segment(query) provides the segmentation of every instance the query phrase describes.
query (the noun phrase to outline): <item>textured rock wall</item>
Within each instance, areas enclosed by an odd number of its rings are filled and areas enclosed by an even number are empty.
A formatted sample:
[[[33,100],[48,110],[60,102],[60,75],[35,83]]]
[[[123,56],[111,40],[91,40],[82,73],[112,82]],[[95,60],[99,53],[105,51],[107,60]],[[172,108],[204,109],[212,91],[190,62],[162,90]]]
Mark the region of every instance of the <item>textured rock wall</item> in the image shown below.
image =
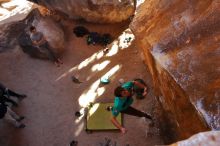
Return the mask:
[[[197,145],[206,146],[219,146],[220,142],[220,131],[207,131],[209,132],[204,132],[194,135],[188,139],[181,141],[178,142],[171,145],[169,146],[193,146]]]
[[[41,5],[45,6],[50,9],[60,11],[66,14],[71,18],[76,19],[84,19],[89,22],[104,23],[111,23],[120,22],[129,18],[134,13],[134,9],[135,9],[133,0],[122,0],[124,1],[118,0],[29,0],[31,1]]]
[[[220,42],[220,2],[215,0],[205,0],[201,1],[193,0],[147,0],[137,9],[137,13],[134,18],[130,26],[135,35],[137,41],[145,56],[145,60],[152,75],[154,81],[155,91],[166,116],[165,121],[161,121],[162,130],[170,133],[169,142],[189,137],[194,134],[208,129],[219,130],[220,128],[220,75],[220,48],[219,44]],[[164,122],[168,122],[167,127]]]

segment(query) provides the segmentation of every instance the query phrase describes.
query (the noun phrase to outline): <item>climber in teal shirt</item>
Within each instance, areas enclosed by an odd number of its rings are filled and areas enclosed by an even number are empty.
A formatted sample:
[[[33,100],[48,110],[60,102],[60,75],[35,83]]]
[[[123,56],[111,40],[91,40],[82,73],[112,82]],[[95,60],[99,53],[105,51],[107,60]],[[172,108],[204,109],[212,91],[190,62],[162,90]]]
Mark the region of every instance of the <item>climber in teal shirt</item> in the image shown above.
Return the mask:
[[[112,109],[112,113],[114,117],[115,116],[116,117],[119,113],[119,112],[124,110],[128,108],[133,102],[133,98],[130,96],[132,96],[132,89],[134,85],[134,82],[130,81],[131,82],[127,82],[120,87],[120,89],[124,90],[125,88],[129,93],[128,92],[129,96],[130,97],[125,98],[115,95],[116,96],[114,100],[114,105]],[[124,92],[126,92],[125,90]],[[131,94],[129,94],[130,92]]]
[[[126,132],[126,129],[120,125],[116,118],[117,117],[119,113],[123,113],[139,117],[144,117],[152,120],[151,116],[132,107],[131,106],[132,102],[133,104],[133,100],[132,96],[135,94],[137,94],[137,98],[144,98],[145,95],[146,97],[147,91],[147,87],[143,80],[139,79],[135,79],[134,81],[130,81],[123,84],[115,89],[114,93],[115,95],[114,104],[111,110],[112,112],[113,117],[112,117],[111,121],[116,127],[120,129],[123,134]]]

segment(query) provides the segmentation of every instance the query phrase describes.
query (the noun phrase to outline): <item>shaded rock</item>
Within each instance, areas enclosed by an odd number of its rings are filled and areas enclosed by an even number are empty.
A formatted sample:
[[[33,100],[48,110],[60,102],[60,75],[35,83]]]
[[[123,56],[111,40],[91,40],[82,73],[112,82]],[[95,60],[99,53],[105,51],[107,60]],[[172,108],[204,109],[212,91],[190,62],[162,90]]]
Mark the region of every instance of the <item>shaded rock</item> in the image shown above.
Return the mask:
[[[45,54],[39,50],[40,49],[32,45],[32,43],[30,39],[29,34],[28,34],[25,32],[23,32],[19,37],[18,42],[19,40],[19,44],[23,51],[23,52],[28,54],[32,57],[34,58],[45,59],[49,59],[47,55],[48,54]]]
[[[76,19],[83,19],[90,22],[103,23],[111,23],[120,22],[124,20],[126,20],[131,16],[133,15],[135,7],[134,5],[134,1],[132,0],[122,0],[124,1],[116,0],[87,0],[73,0],[75,1],[69,0],[55,0],[57,1],[51,0],[29,0],[31,1],[44,6],[52,10],[57,10],[62,12],[66,14],[71,18]]]
[[[37,30],[37,31],[42,32],[44,36],[49,43],[51,47],[51,49],[56,55],[60,55],[64,50],[64,45],[65,41],[64,38],[64,33],[60,26],[58,24],[48,17],[42,17],[40,13],[37,9],[34,9],[27,17],[23,22],[25,22],[25,28],[22,32],[18,39],[19,43],[19,44],[25,53],[29,54],[31,57],[43,59],[48,59],[48,53],[43,51],[41,51],[41,49],[33,45],[31,40],[29,36],[29,29],[31,25],[35,26]]]
[[[7,50],[12,49],[17,45],[18,45],[17,38],[25,28],[25,24],[21,21],[17,22],[12,22],[8,24],[1,25],[0,30],[0,53],[1,53]]]
[[[145,61],[151,73],[154,83],[155,92],[166,117],[161,117],[160,121],[162,130],[165,136],[173,135],[166,140],[167,143],[187,138],[196,133],[210,129],[216,130],[220,130],[220,98],[219,94],[220,88],[220,83],[219,79],[220,73],[220,51],[219,47],[220,37],[220,30],[218,26],[220,25],[220,11],[219,9],[220,3],[213,0],[198,1],[176,0],[148,0],[139,7],[130,27],[134,33],[138,44],[143,51],[145,57]]]

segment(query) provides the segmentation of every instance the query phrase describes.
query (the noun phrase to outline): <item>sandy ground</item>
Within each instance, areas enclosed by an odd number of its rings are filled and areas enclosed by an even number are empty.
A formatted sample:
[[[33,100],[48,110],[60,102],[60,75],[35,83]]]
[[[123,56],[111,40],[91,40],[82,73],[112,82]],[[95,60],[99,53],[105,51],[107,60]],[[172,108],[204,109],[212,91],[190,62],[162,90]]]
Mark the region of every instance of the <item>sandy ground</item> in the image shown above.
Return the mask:
[[[148,96],[142,100],[135,100],[133,106],[138,109],[150,112],[154,105],[154,97],[152,93],[151,79],[147,70],[140,57],[140,53],[133,42],[130,47],[123,49],[119,48],[117,53],[117,41],[112,49],[114,56],[106,55],[102,56],[103,47],[99,46],[88,46],[84,38],[77,38],[72,33],[72,28],[78,23],[74,22],[65,22],[67,37],[67,41],[66,50],[62,57],[64,64],[58,68],[52,62],[29,58],[28,54],[24,54],[18,46],[11,50],[0,54],[0,81],[10,88],[18,92],[28,94],[27,98],[20,102],[19,107],[13,109],[17,112],[26,117],[24,121],[27,127],[23,129],[16,129],[10,125],[1,120],[0,123],[0,146],[67,146],[70,141],[74,140],[78,141],[78,146],[98,146],[100,142],[104,142],[105,137],[117,142],[117,146],[124,146],[128,144],[131,146],[150,146],[163,143],[158,135],[157,129],[153,128],[148,129],[148,123],[144,119],[125,115],[124,118],[124,125],[128,131],[124,136],[120,132],[104,131],[87,134],[84,129],[85,125],[84,119],[77,119],[73,114],[80,109],[82,105],[90,101],[99,102],[113,102],[114,97],[113,94],[114,89],[118,84],[118,79],[123,78],[127,81],[137,77],[145,80],[150,88]],[[122,24],[109,25],[83,24],[91,31],[95,31],[103,33],[111,33],[117,39],[127,27],[126,23]],[[111,73],[111,84],[103,86],[99,85],[99,78],[109,72],[112,68],[117,70],[115,73]],[[71,75],[74,75],[84,83],[76,84],[71,81]],[[150,131],[150,134],[146,134]]]

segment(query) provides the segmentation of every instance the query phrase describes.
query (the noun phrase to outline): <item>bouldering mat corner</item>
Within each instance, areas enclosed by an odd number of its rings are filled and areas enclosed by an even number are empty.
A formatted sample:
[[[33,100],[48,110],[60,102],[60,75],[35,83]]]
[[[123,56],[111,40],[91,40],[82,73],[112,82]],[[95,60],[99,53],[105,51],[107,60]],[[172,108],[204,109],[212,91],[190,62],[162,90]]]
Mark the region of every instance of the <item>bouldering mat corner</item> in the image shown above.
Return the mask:
[[[107,108],[108,107],[113,105],[113,103],[94,103],[93,106],[88,109],[87,117],[86,118],[86,130],[92,131],[93,130],[117,130],[118,128],[114,126],[111,122],[111,119],[112,115],[111,111],[108,111]],[[118,122],[121,124],[122,124],[122,117],[120,113],[117,117]]]

